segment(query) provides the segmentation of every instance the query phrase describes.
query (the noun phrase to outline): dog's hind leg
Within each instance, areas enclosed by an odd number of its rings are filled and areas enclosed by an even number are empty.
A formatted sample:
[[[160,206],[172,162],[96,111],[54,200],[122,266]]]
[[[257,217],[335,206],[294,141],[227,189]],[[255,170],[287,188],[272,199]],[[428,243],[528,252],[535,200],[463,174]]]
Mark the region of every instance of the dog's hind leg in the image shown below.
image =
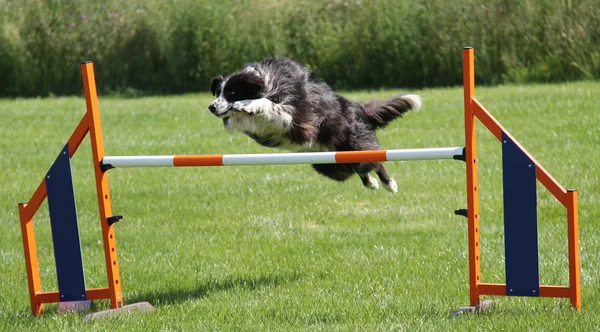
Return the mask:
[[[339,181],[344,181],[353,175],[354,171],[349,169],[345,164],[313,164],[312,167],[319,173],[331,179]]]
[[[368,173],[371,171],[375,171],[382,183],[385,188],[390,192],[395,193],[398,191],[398,187],[396,181],[388,175],[387,171],[383,165],[379,162],[367,162],[359,164],[357,171],[362,180],[364,185],[372,189],[377,189],[372,187],[368,185],[376,181],[375,178],[371,177]]]
[[[368,173],[376,169],[381,164],[376,162],[364,162],[362,163],[356,164],[355,170],[358,174],[362,181],[364,186],[370,189],[375,190],[379,188],[379,184],[377,180]]]
[[[386,189],[391,192],[396,194],[398,190],[398,186],[395,180],[388,175],[387,171],[384,166],[380,163],[376,163],[378,164],[375,167],[375,171],[381,181]]]
[[[379,189],[379,184],[377,180],[368,173],[359,173],[359,175],[362,181],[364,186],[370,189],[375,190]]]

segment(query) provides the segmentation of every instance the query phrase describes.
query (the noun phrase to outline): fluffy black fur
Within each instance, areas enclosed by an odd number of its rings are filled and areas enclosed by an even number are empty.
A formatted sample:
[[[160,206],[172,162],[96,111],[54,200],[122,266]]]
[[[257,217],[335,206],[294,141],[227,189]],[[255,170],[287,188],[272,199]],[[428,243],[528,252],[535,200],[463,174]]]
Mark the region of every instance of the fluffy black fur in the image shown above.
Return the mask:
[[[315,78],[314,73],[296,62],[285,58],[271,58],[252,64],[226,77],[216,76],[211,83],[211,92],[217,97],[209,107],[211,112],[222,119],[227,130],[243,132],[261,145],[282,148],[295,151],[349,151],[382,149],[375,134],[376,129],[385,127],[391,121],[401,116],[410,110],[417,110],[421,105],[421,98],[416,95],[396,95],[387,100],[374,100],[368,103],[355,102],[334,93],[326,83]],[[334,180],[343,181],[356,172],[361,178],[364,185],[372,189],[378,189],[377,181],[367,173],[374,170],[387,189],[396,193],[397,189],[396,181],[390,178],[382,164],[378,162],[345,164],[324,164],[312,165],[316,171]]]

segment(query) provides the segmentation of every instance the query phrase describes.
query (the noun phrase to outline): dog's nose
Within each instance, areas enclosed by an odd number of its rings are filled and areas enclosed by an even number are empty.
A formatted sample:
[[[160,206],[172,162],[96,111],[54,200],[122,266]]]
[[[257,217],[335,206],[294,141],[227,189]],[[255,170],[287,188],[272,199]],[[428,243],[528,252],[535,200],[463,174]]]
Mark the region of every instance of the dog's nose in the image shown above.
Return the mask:
[[[212,114],[213,112],[213,115],[216,111],[216,107],[212,104],[210,104],[209,107],[208,107]]]

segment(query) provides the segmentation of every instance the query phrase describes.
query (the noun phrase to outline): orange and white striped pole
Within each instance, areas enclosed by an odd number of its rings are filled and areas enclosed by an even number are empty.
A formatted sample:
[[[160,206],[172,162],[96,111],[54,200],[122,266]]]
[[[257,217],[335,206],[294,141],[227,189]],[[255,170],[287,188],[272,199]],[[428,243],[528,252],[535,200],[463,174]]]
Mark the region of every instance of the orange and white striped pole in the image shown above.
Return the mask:
[[[351,151],[325,152],[283,153],[261,154],[231,154],[209,155],[169,155],[147,156],[106,156],[101,160],[102,169],[109,169],[117,167],[183,167],[216,166],[267,165],[290,164],[325,164],[392,161],[416,160],[458,159],[463,160],[464,147],[447,147],[442,148],[405,149],[387,150]]]

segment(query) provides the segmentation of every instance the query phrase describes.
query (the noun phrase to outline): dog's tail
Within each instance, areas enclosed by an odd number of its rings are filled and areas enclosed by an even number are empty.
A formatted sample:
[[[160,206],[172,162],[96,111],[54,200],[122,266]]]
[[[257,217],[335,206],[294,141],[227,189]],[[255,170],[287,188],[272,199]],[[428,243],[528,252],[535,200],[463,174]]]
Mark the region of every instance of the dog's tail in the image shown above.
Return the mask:
[[[422,99],[420,96],[412,94],[405,94],[403,95],[397,95],[387,100],[374,100],[365,105],[365,114],[367,122],[375,128],[382,128],[388,125],[393,119],[400,117],[405,113],[411,110],[417,111],[422,106]]]

